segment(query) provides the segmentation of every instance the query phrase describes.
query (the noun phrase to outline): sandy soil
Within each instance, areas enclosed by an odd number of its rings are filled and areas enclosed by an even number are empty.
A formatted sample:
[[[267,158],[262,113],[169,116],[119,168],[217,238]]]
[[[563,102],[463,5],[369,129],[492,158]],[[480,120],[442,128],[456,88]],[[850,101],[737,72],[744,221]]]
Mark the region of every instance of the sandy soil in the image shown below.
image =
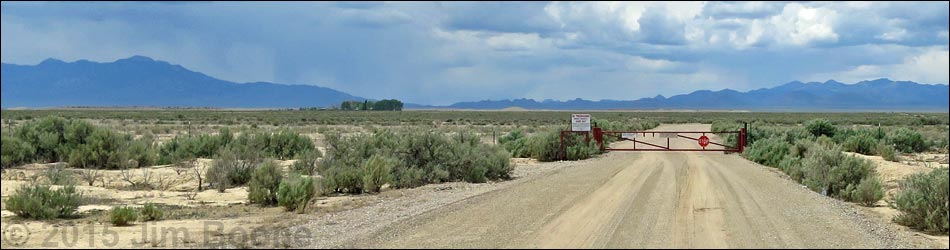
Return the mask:
[[[936,247],[934,242],[919,237],[915,238],[908,232],[896,230],[894,226],[862,211],[855,206],[819,195],[790,180],[783,173],[746,161],[738,156],[707,152],[695,153],[645,152],[625,153],[615,152],[565,168],[543,177],[473,197],[396,223],[368,237],[353,241],[347,246],[361,248],[700,248],[863,248]],[[709,130],[709,125],[664,125],[656,130]],[[676,140],[673,144],[682,147],[695,145],[694,141]]]
[[[884,185],[886,197],[872,208],[862,207],[860,208],[877,215],[882,222],[892,222],[894,218],[900,214],[899,211],[889,206],[889,202],[893,201],[894,195],[900,191],[899,185],[900,181],[911,175],[921,173],[928,173],[936,167],[941,167],[940,163],[941,155],[933,154],[919,154],[908,157],[900,157],[907,159],[918,159],[916,160],[902,160],[899,162],[893,162],[885,160],[879,156],[870,156],[847,152],[847,154],[870,160],[876,165],[876,169]],[[912,230],[903,226],[895,225],[900,230],[905,231],[914,236],[929,240],[939,245],[941,249],[950,247],[950,237],[946,236],[933,236],[915,232]]]
[[[871,161],[876,165],[876,169],[885,187],[887,196],[886,200],[890,200],[891,197],[899,191],[899,182],[909,176],[914,174],[930,172],[936,166],[940,165],[936,163],[932,164],[928,168],[927,164],[907,164],[906,161],[898,162],[893,162],[885,160],[879,156],[870,156],[858,154],[857,153],[845,152],[846,154],[866,159]]]
[[[283,208],[263,208],[247,204],[247,187],[227,189],[224,193],[213,190],[195,191],[197,181],[191,168],[177,169],[171,166],[158,166],[131,170],[127,176],[138,182],[148,177],[153,187],[144,189],[132,189],[120,170],[100,171],[103,178],[91,186],[81,180],[78,170],[68,169],[76,180],[77,188],[84,196],[84,205],[79,207],[80,218],[67,220],[33,221],[18,218],[11,212],[2,209],[4,242],[0,243],[5,249],[25,247],[34,248],[143,248],[205,247],[226,244],[236,247],[242,247],[255,242],[247,239],[249,235],[261,236],[273,233],[267,229],[294,221],[288,219],[299,215],[283,212]],[[154,222],[137,222],[128,227],[113,227],[109,221],[109,211],[115,206],[126,206],[139,207],[148,202],[161,206],[167,215],[165,220]],[[3,173],[0,195],[4,201],[20,187],[34,181],[45,183],[44,170],[56,164],[34,164],[7,170]],[[337,198],[323,198],[316,203],[310,211],[340,209],[353,202]],[[201,159],[197,161],[202,174],[205,167],[210,166],[211,160]],[[258,245],[270,247],[282,247],[265,241],[258,240]],[[286,167],[293,161],[283,161],[278,163]],[[62,186],[52,185],[56,189]]]

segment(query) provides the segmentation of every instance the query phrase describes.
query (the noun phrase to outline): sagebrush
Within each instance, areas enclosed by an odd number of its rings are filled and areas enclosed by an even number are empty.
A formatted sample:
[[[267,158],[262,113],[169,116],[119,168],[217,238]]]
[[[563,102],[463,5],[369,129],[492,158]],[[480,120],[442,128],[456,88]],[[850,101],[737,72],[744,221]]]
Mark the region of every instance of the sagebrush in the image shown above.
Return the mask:
[[[940,233],[945,234],[950,233],[948,218],[948,191],[948,180],[950,180],[950,171],[946,168],[940,168],[927,173],[913,175],[902,181],[900,185],[900,192],[896,194],[893,205],[902,213],[894,219],[895,221],[906,226],[932,233]]]
[[[81,203],[83,197],[82,193],[76,190],[75,186],[68,185],[58,189],[52,189],[49,185],[32,184],[19,187],[14,194],[9,197],[5,204],[7,209],[22,218],[44,220],[58,218],[73,218],[77,216],[77,210]]]

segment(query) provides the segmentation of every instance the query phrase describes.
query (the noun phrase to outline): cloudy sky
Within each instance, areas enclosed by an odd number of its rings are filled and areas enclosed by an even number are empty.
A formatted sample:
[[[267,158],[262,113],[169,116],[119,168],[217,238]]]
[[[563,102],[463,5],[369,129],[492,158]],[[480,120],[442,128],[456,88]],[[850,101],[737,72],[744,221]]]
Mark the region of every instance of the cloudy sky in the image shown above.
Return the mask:
[[[849,83],[883,77],[934,84],[948,84],[948,46],[948,2],[831,2],[688,2],[662,3],[640,2],[529,2],[507,3],[490,2],[336,3],[245,3],[2,3],[2,63],[33,64],[48,58],[108,62],[138,54],[177,64],[221,79],[238,82],[268,82],[321,85],[368,98],[396,98],[415,103],[444,105],[459,101],[514,98],[555,99],[636,99],[660,94],[668,96],[703,89],[734,89],[743,91],[774,86],[791,81],[825,81],[831,79]]]

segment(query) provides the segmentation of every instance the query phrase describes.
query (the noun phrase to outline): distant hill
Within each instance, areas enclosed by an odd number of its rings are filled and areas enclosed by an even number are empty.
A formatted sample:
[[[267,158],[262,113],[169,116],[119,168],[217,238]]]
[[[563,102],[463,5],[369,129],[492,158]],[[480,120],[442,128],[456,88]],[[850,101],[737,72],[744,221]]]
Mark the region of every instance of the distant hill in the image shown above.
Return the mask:
[[[933,85],[904,81],[894,81],[887,79],[878,79],[871,81],[864,81],[853,84],[846,84],[831,80],[823,83],[814,82],[806,83],[795,81],[772,88],[765,88],[744,92],[727,89],[718,91],[701,90],[686,94],[669,97],[659,96],[631,101],[608,100],[594,101],[579,99],[564,101],[545,100],[540,102],[530,99],[503,100],[455,103],[444,108],[459,109],[501,109],[512,107],[531,109],[566,110],[592,110],[637,109],[647,110],[664,109],[729,110],[784,111],[913,111],[946,112],[950,109],[950,88],[946,85]]]
[[[346,100],[362,100],[366,99],[327,88],[310,85],[290,85],[261,82],[249,83],[235,83],[214,78],[179,66],[141,56],[134,56],[108,63],[100,63],[83,60],[69,63],[54,59],[48,59],[34,66],[3,64],[0,74],[0,106],[7,108],[27,107],[31,108],[77,106],[142,106],[165,107],[269,108],[326,107],[339,104]]]

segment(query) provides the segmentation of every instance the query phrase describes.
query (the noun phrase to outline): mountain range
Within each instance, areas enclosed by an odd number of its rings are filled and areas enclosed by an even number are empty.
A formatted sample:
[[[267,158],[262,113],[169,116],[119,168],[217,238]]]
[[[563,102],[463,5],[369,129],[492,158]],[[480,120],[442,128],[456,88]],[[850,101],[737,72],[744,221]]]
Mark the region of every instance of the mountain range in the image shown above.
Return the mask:
[[[36,65],[2,64],[0,75],[0,108],[45,108],[74,106],[123,107],[205,107],[228,108],[274,108],[329,107],[347,100],[367,100],[361,97],[328,88],[311,85],[293,85],[262,82],[236,83],[218,79],[176,65],[142,56],[135,56],[113,62],[100,63],[83,60],[69,63],[54,59],[48,59]],[[651,110],[664,109],[787,111],[910,111],[947,112],[950,107],[950,87],[940,84],[935,85],[885,79],[879,79],[849,84],[830,80],[822,83],[794,81],[771,88],[765,88],[743,92],[728,89],[716,91],[705,90],[669,97],[659,96],[634,100],[606,100],[594,101],[579,99],[566,101],[521,99],[509,100],[487,100],[475,102],[461,102],[446,106],[434,106],[406,103],[406,109],[472,109],[487,110],[513,108],[556,110],[620,110],[624,109]]]
[[[261,82],[245,83],[235,83],[214,78],[201,73],[192,71],[180,66],[142,56],[134,56],[107,63],[100,63],[83,60],[69,63],[54,59],[48,59],[34,66],[2,64],[0,79],[2,86],[0,104],[3,108],[83,106],[139,106],[164,107],[267,108],[323,107],[337,105],[346,100],[364,100],[365,98],[355,96],[328,88],[310,85],[292,85]]]
[[[582,110],[636,109],[641,110],[672,109],[723,110],[733,109],[767,111],[913,111],[946,112],[950,109],[950,88],[946,85],[935,85],[923,84],[907,81],[895,81],[884,78],[850,84],[830,80],[823,83],[817,82],[806,83],[795,81],[771,88],[765,88],[744,92],[727,89],[718,91],[702,90],[667,98],[661,95],[655,97],[629,101],[611,100],[592,101],[580,99],[565,101],[544,100],[540,102],[530,99],[501,100],[497,101],[461,102],[448,106],[455,109],[501,109],[509,107],[518,107],[527,109]]]

